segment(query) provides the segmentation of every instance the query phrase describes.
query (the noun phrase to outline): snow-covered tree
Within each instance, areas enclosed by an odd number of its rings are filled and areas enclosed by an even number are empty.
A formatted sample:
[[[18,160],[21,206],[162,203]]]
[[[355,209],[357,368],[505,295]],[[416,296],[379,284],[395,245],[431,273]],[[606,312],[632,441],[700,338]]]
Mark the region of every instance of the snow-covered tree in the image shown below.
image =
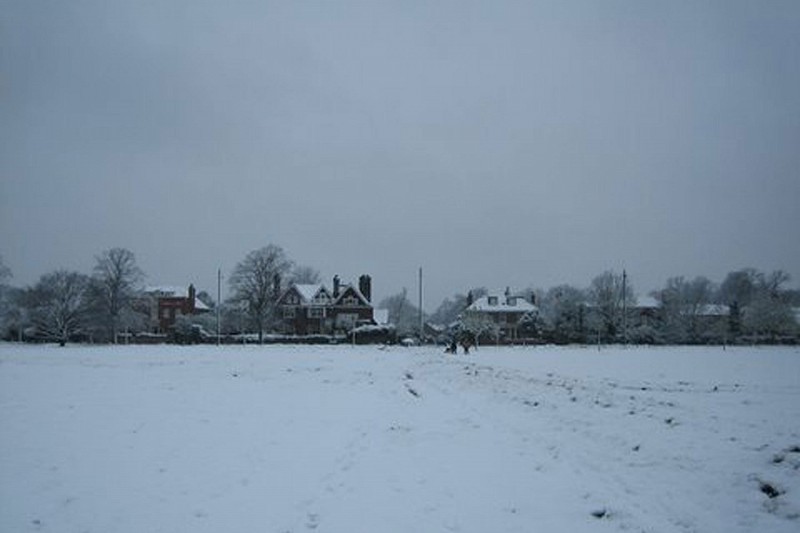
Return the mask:
[[[659,301],[664,335],[668,342],[699,342],[704,335],[711,333],[706,329],[711,326],[705,318],[709,315],[715,288],[711,281],[701,276],[688,280],[681,276],[668,278],[665,288],[652,294]]]
[[[550,289],[540,301],[540,308],[547,335],[555,342],[585,342],[587,330],[586,301],[586,293],[581,289],[568,285],[560,285]]]
[[[285,281],[291,271],[292,263],[287,257],[283,249],[276,245],[271,244],[260,249],[252,251],[241,261],[235,267],[229,279],[229,285],[232,292],[231,303],[242,307],[245,311],[250,323],[258,333],[259,343],[263,342],[263,333],[273,318],[277,301]]]
[[[388,310],[390,323],[395,324],[398,335],[414,335],[419,333],[419,308],[413,305],[409,300],[407,294],[407,289],[403,288],[401,292],[384,298],[377,306],[380,309],[384,309]]]
[[[2,256],[0,256],[0,335],[6,336],[10,316],[8,315],[12,314],[12,292],[11,287],[8,286],[8,281],[12,278],[11,270],[4,264]]]
[[[630,283],[623,283],[623,275],[612,271],[606,271],[593,279],[588,292],[588,300],[592,307],[591,319],[595,330],[602,336],[614,341],[622,331],[623,321],[623,308],[631,309],[635,302],[633,288]]]
[[[34,287],[27,292],[26,299],[32,322],[36,329],[38,334],[44,338],[57,341],[63,346],[73,336],[83,331],[88,306],[87,297],[87,291],[89,284],[89,278],[82,273],[59,270],[52,273],[43,275]]]
[[[111,341],[116,345],[120,328],[126,318],[133,320],[131,307],[144,275],[142,271],[138,266],[134,254],[125,248],[112,248],[101,253],[96,259],[90,286],[90,296],[93,309],[103,324]]]
[[[742,321],[745,331],[753,334],[766,335],[772,338],[790,333],[795,330],[796,325],[791,306],[790,294],[784,290],[784,285],[790,281],[790,275],[780,269],[769,274],[759,274],[756,278],[755,290],[749,303],[742,311]]]
[[[448,326],[457,320],[467,306],[467,296],[462,294],[456,294],[451,298],[445,298],[429,318],[432,323],[438,324],[444,326]]]
[[[493,343],[500,340],[501,327],[488,315],[481,313],[467,313],[462,319],[459,325],[458,337],[461,342],[466,341],[472,343],[477,344],[480,339],[490,339]]]
[[[790,280],[789,274],[779,269],[768,274],[752,268],[747,268],[729,273],[721,285],[717,295],[718,300],[730,306],[731,312],[730,321],[732,333],[736,335],[741,333],[774,336],[792,333],[797,327],[792,311],[792,293],[784,287]]]

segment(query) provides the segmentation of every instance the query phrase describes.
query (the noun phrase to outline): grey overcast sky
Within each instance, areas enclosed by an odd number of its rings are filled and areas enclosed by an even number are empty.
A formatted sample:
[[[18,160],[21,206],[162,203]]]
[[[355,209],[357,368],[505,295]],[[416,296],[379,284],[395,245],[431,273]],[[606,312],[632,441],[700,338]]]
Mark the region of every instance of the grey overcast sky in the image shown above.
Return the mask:
[[[800,281],[800,2],[795,0],[467,1],[314,2],[84,1],[1,0],[0,5],[0,252],[19,286],[34,283],[41,274],[62,267],[89,272],[99,251],[116,246],[132,249],[152,284],[195,284],[214,293],[218,265],[226,273],[249,251],[269,243],[281,245],[293,260],[354,281],[360,273],[372,274],[377,299],[406,287],[415,295],[417,267],[425,267],[428,310],[450,295],[473,286],[549,287],[563,282],[585,287],[602,270],[627,268],[638,294],[648,293],[674,275],[704,275],[719,282],[728,271],[750,266],[764,270],[783,269]]]

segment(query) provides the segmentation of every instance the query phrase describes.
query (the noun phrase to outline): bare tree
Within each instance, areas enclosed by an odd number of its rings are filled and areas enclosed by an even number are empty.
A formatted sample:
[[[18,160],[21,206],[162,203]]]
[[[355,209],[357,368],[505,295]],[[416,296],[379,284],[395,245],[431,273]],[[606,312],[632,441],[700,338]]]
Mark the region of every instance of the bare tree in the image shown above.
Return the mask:
[[[91,295],[93,305],[105,320],[109,335],[113,343],[117,344],[121,318],[129,311],[139,285],[145,276],[136,263],[134,254],[129,250],[122,248],[112,248],[97,256],[92,278]]]
[[[711,333],[707,317],[712,316],[711,304],[715,289],[711,281],[704,277],[700,276],[688,281],[682,276],[668,278],[665,288],[654,293],[654,297],[660,302],[664,330],[667,340],[673,342],[698,342],[703,335]]]
[[[8,280],[12,277],[11,270],[5,265],[1,255],[0,257],[0,335],[5,336],[7,326],[10,321],[12,312],[11,297],[11,289],[7,284]]]
[[[12,276],[11,271],[5,264],[3,260],[2,255],[0,255],[0,286],[4,286],[7,282]]]
[[[782,287],[791,280],[789,274],[782,270],[778,270],[768,274],[757,273],[754,293],[749,304],[743,311],[743,325],[748,332],[760,335],[767,335],[773,339],[781,335],[787,334],[794,330],[796,325],[791,306],[790,294]]]
[[[408,300],[408,290],[404,287],[401,292],[384,298],[379,304],[378,309],[388,309],[389,321],[396,326],[398,334],[403,335],[412,335],[418,332],[419,328],[419,309]]]
[[[83,331],[87,308],[87,291],[89,284],[89,278],[81,273],[59,270],[52,273],[43,275],[37,283],[28,293],[26,299],[29,308],[32,321],[38,333],[45,338],[58,341],[62,347],[74,335]]]
[[[259,343],[263,342],[263,332],[269,321],[274,316],[274,311],[284,280],[290,271],[292,264],[281,247],[271,244],[265,247],[251,252],[240,262],[235,267],[229,279],[229,285],[233,295],[231,299],[233,303],[243,306],[251,322],[258,332]]]
[[[544,320],[553,340],[557,342],[584,342],[586,338],[586,292],[578,288],[565,284],[551,288],[542,300],[541,305]]]
[[[467,296],[463,294],[456,294],[451,298],[445,298],[430,317],[430,322],[444,326],[448,326],[456,322],[467,306]]]
[[[718,299],[730,306],[730,330],[735,335],[744,332],[759,335],[767,335],[773,338],[777,336],[789,333],[797,327],[791,308],[791,292],[784,287],[790,280],[790,275],[781,269],[767,274],[751,268],[728,273],[720,288]]]
[[[296,266],[291,273],[291,282],[298,284],[319,284],[322,278],[319,271],[309,266]]]
[[[588,292],[588,297],[591,304],[594,317],[597,321],[597,331],[612,340],[616,338],[623,322],[623,309],[630,309],[635,302],[631,283],[623,284],[623,275],[612,271],[606,271],[593,279]]]

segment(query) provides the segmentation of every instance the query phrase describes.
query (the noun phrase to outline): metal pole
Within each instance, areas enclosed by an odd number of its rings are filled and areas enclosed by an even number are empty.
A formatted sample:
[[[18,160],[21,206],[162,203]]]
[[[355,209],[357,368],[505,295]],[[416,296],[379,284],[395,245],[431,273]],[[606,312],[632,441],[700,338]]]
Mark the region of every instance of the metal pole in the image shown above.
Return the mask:
[[[423,308],[423,275],[422,266],[419,269],[419,333],[420,343],[422,343],[424,338]]]
[[[221,300],[221,270],[222,269],[218,268],[217,305],[216,311],[217,327],[217,347],[221,344],[220,316]]]

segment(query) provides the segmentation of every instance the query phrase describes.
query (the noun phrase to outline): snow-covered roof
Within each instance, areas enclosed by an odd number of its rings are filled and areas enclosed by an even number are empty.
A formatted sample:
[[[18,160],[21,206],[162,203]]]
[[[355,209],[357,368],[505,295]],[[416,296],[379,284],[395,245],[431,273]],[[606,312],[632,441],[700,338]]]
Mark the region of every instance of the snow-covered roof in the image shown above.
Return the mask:
[[[294,286],[298,292],[305,302],[309,302],[313,301],[314,297],[318,294],[320,290],[324,289],[324,285],[320,284],[295,284]]]
[[[173,297],[188,297],[188,288],[179,286],[167,285],[160,285],[158,286],[149,286],[145,287],[144,292],[148,294],[152,294],[160,296]]]
[[[730,311],[729,306],[726,305],[714,304],[701,305],[697,314],[701,316],[725,316],[729,315]]]
[[[634,307],[645,309],[652,309],[660,307],[660,302],[656,299],[651,296],[643,296],[637,298],[638,304]]]
[[[523,312],[521,313],[537,311],[537,307],[526,300],[523,296],[515,295],[506,296],[504,293],[499,295],[493,294],[476,299],[465,311],[494,313],[505,312]]]
[[[361,292],[357,286],[350,284],[342,284],[340,287],[340,291],[338,297],[335,298],[335,304],[338,304],[348,290],[352,290],[356,296],[356,297],[360,299],[363,305],[369,306],[371,305],[369,301]]]

